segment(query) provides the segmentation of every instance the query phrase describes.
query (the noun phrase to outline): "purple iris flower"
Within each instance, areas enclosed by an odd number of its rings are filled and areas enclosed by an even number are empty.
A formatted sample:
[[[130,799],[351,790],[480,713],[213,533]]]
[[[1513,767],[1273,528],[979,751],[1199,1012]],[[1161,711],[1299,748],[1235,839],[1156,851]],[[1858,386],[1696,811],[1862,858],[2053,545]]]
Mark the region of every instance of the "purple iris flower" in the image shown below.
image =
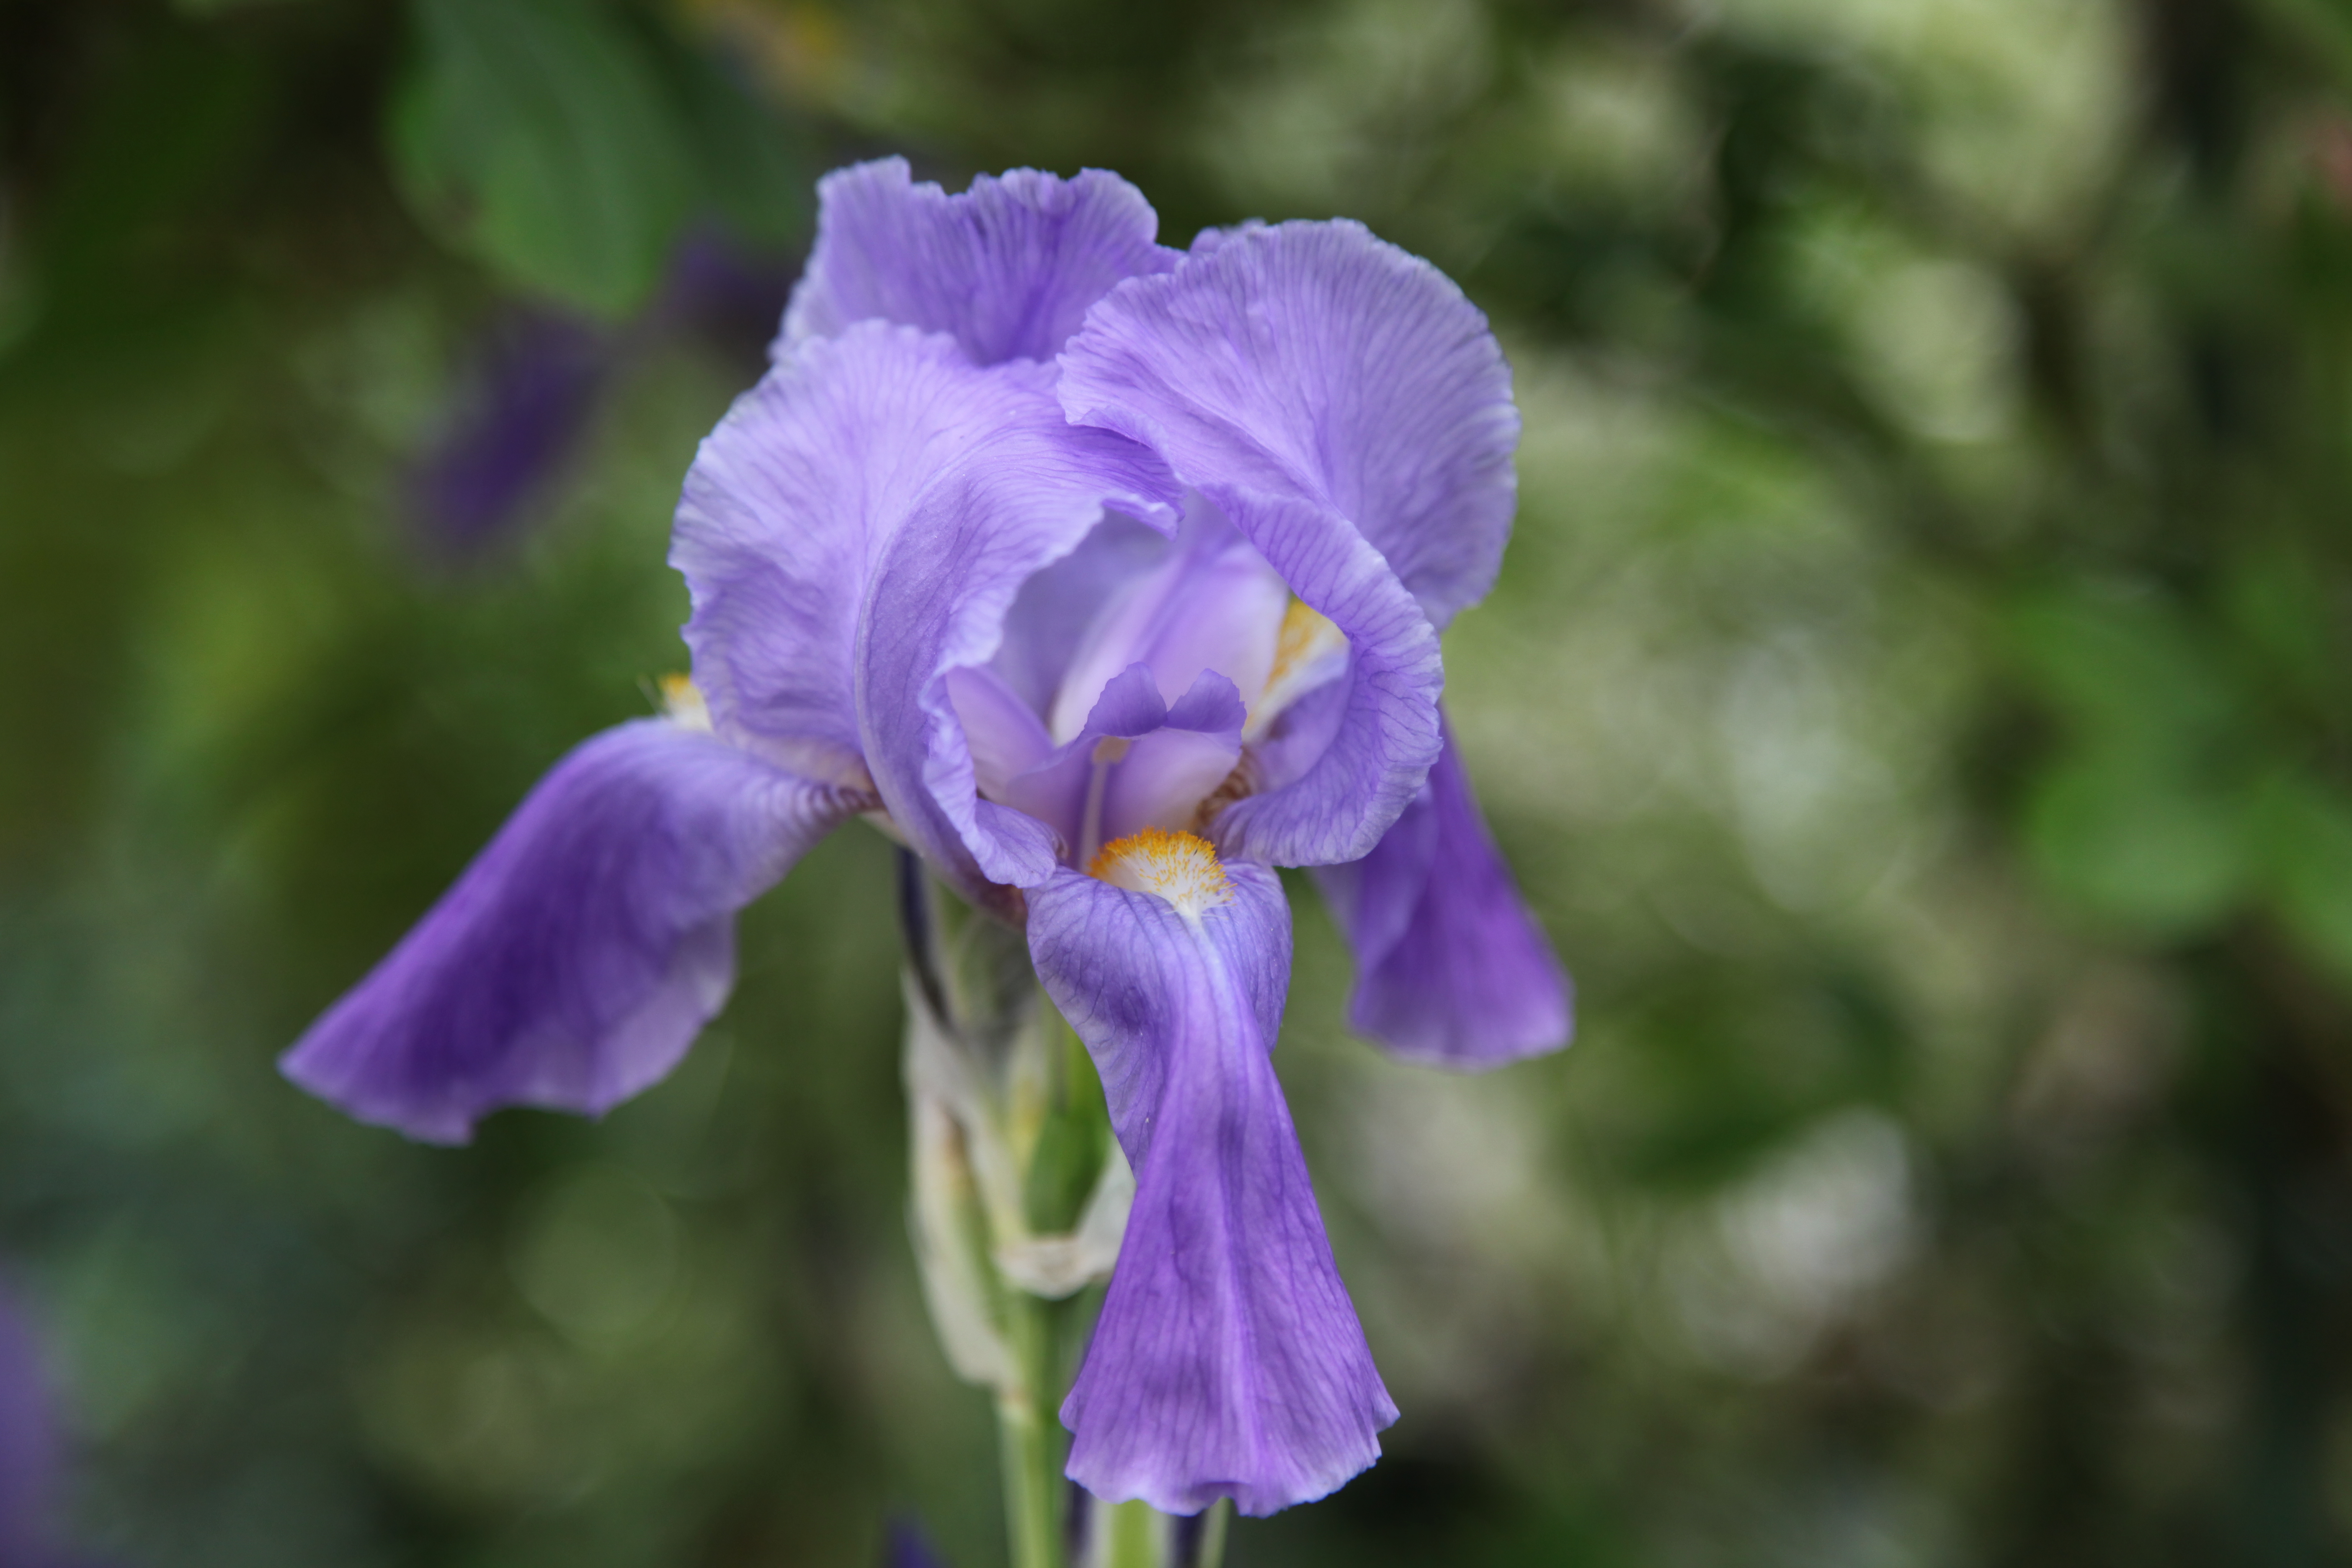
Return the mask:
[[[944,1562],[919,1525],[908,1520],[893,1521],[886,1531],[883,1557],[885,1568],[945,1568]]]
[[[437,551],[453,559],[471,557],[499,542],[513,530],[551,477],[566,464],[584,435],[600,391],[619,353],[615,336],[580,318],[549,311],[518,310],[508,316],[490,335],[464,407],[409,474],[409,504],[424,535]]]
[[[0,1568],[62,1568],[64,1559],[53,1552],[47,1527],[58,1477],[59,1447],[37,1347],[28,1329],[10,1310],[5,1297],[0,1297]]]
[[[1134,187],[1099,170],[1066,181],[1024,169],[949,196],[888,159],[823,181],[820,235],[763,378],[708,437],[685,483],[669,558],[691,586],[693,688],[667,716],[620,725],[565,756],[443,900],[284,1059],[294,1080],[362,1119],[456,1142],[488,1110],[520,1103],[599,1113],[667,1073],[730,989],[733,915],[837,823],[866,815],[983,909],[1024,926],[1037,974],[1095,1058],[1137,1193],[1090,1350],[1061,1414],[1074,1436],[1067,1473],[1097,1497],[1192,1514],[1223,1495],[1255,1515],[1323,1496],[1370,1464],[1395,1414],[1339,1276],[1271,1058],[1286,998],[1292,931],[1276,866],[1315,866],[1360,963],[1351,1022],[1409,1058],[1474,1068],[1560,1047],[1570,1032],[1568,984],[1486,831],[1440,711],[1439,631],[1493,583],[1514,510],[1517,416],[1506,363],[1481,314],[1436,270],[1345,221],[1208,231],[1183,253],[1156,244],[1157,217]]]

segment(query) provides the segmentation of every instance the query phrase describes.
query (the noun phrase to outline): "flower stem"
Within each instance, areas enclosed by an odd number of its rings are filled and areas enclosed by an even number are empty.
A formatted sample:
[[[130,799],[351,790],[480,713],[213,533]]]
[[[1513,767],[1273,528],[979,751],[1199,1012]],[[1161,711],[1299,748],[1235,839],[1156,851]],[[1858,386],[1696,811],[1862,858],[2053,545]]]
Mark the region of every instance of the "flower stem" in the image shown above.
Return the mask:
[[[1013,1568],[1065,1568],[1060,1500],[1063,1493],[1063,1440],[1054,1406],[1060,1361],[1060,1307],[1010,1286],[1004,1291],[1004,1332],[1019,1373],[1019,1387],[1000,1393],[998,1404],[1002,1438],[1006,1513]]]
[[[1163,1544],[1168,1534],[1167,1521],[1140,1501],[1102,1506],[1097,1522],[1103,1541],[1097,1568],[1164,1568]]]
[[[1090,1549],[1079,1568],[1220,1568],[1230,1512],[1230,1502],[1221,1500],[1196,1517],[1162,1516],[1142,1501],[1094,1506]]]
[[[1233,1508],[1230,1499],[1221,1499],[1202,1514],[1197,1548],[1190,1563],[1178,1564],[1175,1568],[1221,1568]]]

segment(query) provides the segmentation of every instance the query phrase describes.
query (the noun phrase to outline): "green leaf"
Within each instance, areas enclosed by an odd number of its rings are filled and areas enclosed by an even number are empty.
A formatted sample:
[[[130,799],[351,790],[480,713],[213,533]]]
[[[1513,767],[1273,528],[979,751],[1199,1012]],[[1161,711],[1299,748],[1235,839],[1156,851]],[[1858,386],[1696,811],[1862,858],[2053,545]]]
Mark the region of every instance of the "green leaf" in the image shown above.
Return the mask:
[[[754,248],[778,252],[800,241],[805,229],[814,173],[808,151],[797,130],[761,99],[753,86],[707,51],[680,47],[668,51],[671,81],[698,170],[703,199],[736,237]]]
[[[519,285],[609,318],[625,315],[649,295],[694,195],[693,167],[677,112],[642,45],[607,9],[591,0],[416,0],[421,53],[393,99],[390,131],[393,161],[404,195],[422,221],[446,243]]]
[[[1062,1087],[1039,1130],[1024,1180],[1024,1205],[1029,1225],[1040,1233],[1066,1232],[1076,1226],[1110,1152],[1112,1135],[1103,1093],[1095,1068],[1074,1031],[1056,1016],[1049,1025],[1060,1044]]]
[[[2157,595],[2124,596],[2071,587],[2036,591],[2011,605],[2006,623],[2011,649],[2047,699],[2069,719],[2086,742],[2104,748],[2176,755],[2219,742],[2246,711],[2242,694],[2177,609]]]
[[[2028,803],[2024,825],[2026,847],[2038,871],[2057,895],[2102,921],[2154,938],[2179,937],[2209,926],[2230,911],[2242,898],[2251,875],[2245,805],[2239,793],[2204,784],[2162,759],[2131,749],[2102,746],[2065,758],[2042,774]]]
[[[2299,773],[2275,778],[2262,793],[2259,822],[2266,878],[2276,915],[2312,956],[2344,983],[2352,985],[2352,799]]]
[[[2307,554],[2286,542],[2265,542],[2242,547],[2230,562],[2223,581],[2222,603],[2233,639],[2260,658],[2264,677],[2299,696],[2324,703],[2331,700],[2343,661],[2336,656],[2330,578]]]

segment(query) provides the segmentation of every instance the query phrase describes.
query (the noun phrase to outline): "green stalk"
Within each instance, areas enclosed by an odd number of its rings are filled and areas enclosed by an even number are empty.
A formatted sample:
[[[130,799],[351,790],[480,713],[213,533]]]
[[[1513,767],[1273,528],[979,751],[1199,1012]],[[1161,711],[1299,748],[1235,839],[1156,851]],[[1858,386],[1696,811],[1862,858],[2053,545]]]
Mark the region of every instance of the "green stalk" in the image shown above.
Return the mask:
[[[1065,1568],[1060,1503],[1064,1458],[1061,1428],[1055,1414],[1054,1393],[1058,1365],[1059,1304],[1045,1301],[1008,1286],[1003,1291],[1005,1335],[1020,1374],[1020,1388],[1000,1394],[998,1406],[1002,1434],[1006,1513],[1013,1568]]]
[[[1233,1508],[1230,1499],[1221,1499],[1208,1510],[1195,1563],[1182,1568],[1221,1568]]]
[[[1163,1543],[1167,1535],[1166,1521],[1143,1502],[1134,1501],[1098,1507],[1095,1525],[1101,1542],[1094,1568],[1163,1568]]]
[[[1086,1568],[1220,1568],[1231,1510],[1229,1502],[1222,1500],[1212,1506],[1190,1537],[1190,1557],[1180,1555],[1186,1545],[1188,1521],[1160,1514],[1139,1500],[1099,1507],[1095,1515],[1096,1543]]]

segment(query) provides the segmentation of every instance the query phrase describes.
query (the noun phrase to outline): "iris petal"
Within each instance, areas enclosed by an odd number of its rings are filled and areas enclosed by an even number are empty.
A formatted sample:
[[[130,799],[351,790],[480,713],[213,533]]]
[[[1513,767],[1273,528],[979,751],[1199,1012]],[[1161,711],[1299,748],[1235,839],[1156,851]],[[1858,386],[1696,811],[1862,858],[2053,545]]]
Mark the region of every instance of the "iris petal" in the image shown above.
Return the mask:
[[[1101,609],[1063,672],[1048,724],[1058,739],[1076,735],[1099,692],[1114,674],[1139,663],[1150,668],[1162,699],[1174,703],[1203,670],[1215,670],[1251,697],[1264,689],[1273,670],[1288,592],[1282,580],[1203,497],[1188,497],[1184,523],[1172,551],[1159,564],[1101,595]]]
[[[1516,506],[1513,453],[1520,428],[1507,366],[1484,317],[1439,270],[1344,219],[1206,233],[1174,275],[1134,279],[1114,289],[1069,347],[1061,393],[1073,418],[1118,429],[1156,447],[1187,480],[1215,479],[1250,492],[1308,500],[1338,514],[1375,548],[1440,627],[1492,587]]]
[[[1189,829],[1201,802],[1231,774],[1240,759],[1244,710],[1234,684],[1216,671],[1202,669],[1172,709],[1163,702],[1150,667],[1138,662],[1107,683],[1077,735],[997,792],[1004,802],[1058,834],[1065,858],[1082,864],[1105,842],[1149,827]],[[1099,749],[1105,739],[1122,742],[1114,757]]]
[[[835,335],[858,320],[877,319],[952,334],[975,363],[987,365],[1015,358],[1051,360],[1097,300],[1126,277],[1169,270],[1178,255],[1155,244],[1158,218],[1140,193],[1116,174],[1090,169],[1069,180],[1027,169],[976,178],[967,193],[950,197],[933,183],[914,184],[905,160],[892,157],[838,170],[819,183],[819,235],[804,276],[793,293],[775,353],[781,359],[809,337]]]
[[[1009,782],[1043,763],[1055,748],[1041,721],[1011,686],[990,667],[954,668],[945,678],[950,697],[971,752],[978,788],[984,794],[1002,797]]]
[[[946,678],[950,670],[987,664],[999,644],[1006,612],[1025,580],[1076,546],[1111,507],[1173,527],[1178,492],[1163,467],[1140,447],[1106,432],[1070,427],[1050,393],[1050,370],[1032,364],[975,368],[948,338],[870,321],[803,345],[744,396],[703,446],[684,489],[670,556],[691,587],[695,612],[685,631],[717,732],[808,776],[874,785],[905,837],[972,897],[987,899],[989,883],[1028,884],[1048,875],[1054,863],[1051,834],[976,797],[974,765]]]
[[[1437,628],[1491,585],[1515,503],[1511,455],[1518,430],[1507,367],[1481,314],[1436,270],[1347,222],[1249,228],[1205,238],[1174,274],[1128,280],[1105,298],[1065,352],[1059,394],[1073,421],[1119,431],[1157,450],[1182,479],[1217,505],[1301,598],[1336,623],[1350,645],[1346,690],[1318,711],[1333,721],[1320,755],[1287,758],[1296,776],[1230,807],[1215,826],[1228,850],[1286,864],[1328,864],[1362,857],[1412,797],[1439,749]]]
[[[1487,829],[1450,732],[1423,789],[1370,855],[1352,864],[1316,868],[1316,879],[1357,956],[1358,978],[1348,1013],[1350,1026],[1404,1058],[1436,1066],[1483,1069],[1566,1046],[1572,1032],[1570,984],[1544,933],[1521,899]]]
[[[1041,717],[1051,710],[1077,650],[1106,606],[1129,583],[1145,576],[1168,557],[1175,545],[1160,529],[1117,514],[1106,516],[1076,549],[1024,583],[1005,619],[1004,640],[991,666]]]
[[[1227,1496],[1245,1513],[1263,1514],[1328,1494],[1379,1457],[1378,1431],[1396,1417],[1333,1259],[1269,1050],[1278,1030],[1291,953],[1288,914],[1277,878],[1262,865],[1226,862],[1232,900],[1183,912],[1165,900],[1066,871],[1030,893],[1030,945],[1041,979],[1092,1053],[1138,1185],[1128,1229],[1089,1349],[1061,1415],[1075,1435],[1067,1473],[1098,1499],[1141,1499],[1165,1512],[1189,1514]]]
[[[872,797],[795,777],[711,736],[664,721],[646,719],[604,731],[562,759],[447,892],[374,970],[317,1021],[280,1063],[292,1080],[356,1117],[431,1142],[465,1142],[478,1117],[502,1106],[530,1105],[599,1114],[667,1074],[732,987],[734,911],[778,880],[811,843]]]

